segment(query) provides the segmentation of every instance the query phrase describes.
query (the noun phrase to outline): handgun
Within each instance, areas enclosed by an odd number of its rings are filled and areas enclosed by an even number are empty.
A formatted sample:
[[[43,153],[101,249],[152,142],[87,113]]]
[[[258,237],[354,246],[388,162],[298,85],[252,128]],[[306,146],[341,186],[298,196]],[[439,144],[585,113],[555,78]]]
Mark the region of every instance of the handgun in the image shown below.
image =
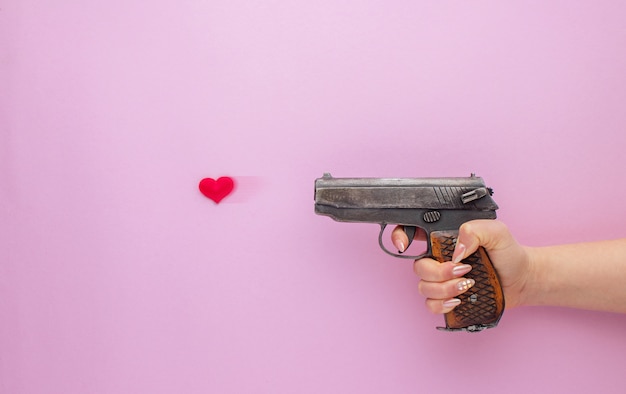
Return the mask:
[[[395,257],[416,260],[427,256],[440,262],[451,261],[460,227],[465,222],[477,219],[495,219],[498,207],[492,197],[493,190],[486,186],[483,179],[472,173],[469,177],[421,178],[335,178],[326,172],[321,178],[316,179],[314,197],[316,214],[327,216],[339,222],[379,223],[381,227],[378,242],[383,251]],[[504,298],[498,275],[485,249],[481,246],[477,251],[463,260],[465,264],[472,265],[472,270],[464,277],[475,280],[475,285],[459,296],[461,304],[444,315],[446,327],[436,327],[441,330],[476,332],[497,326],[504,310]],[[418,228],[426,234],[426,250],[420,255],[409,255],[390,251],[382,240],[388,225],[401,225],[411,243]]]

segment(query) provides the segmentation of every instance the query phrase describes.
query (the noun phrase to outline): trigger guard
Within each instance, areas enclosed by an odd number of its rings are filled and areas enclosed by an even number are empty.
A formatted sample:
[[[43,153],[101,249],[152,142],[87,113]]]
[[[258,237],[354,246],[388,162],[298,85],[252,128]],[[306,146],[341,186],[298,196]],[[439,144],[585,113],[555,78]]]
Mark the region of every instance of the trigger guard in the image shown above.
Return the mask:
[[[429,254],[427,250],[427,252],[420,255],[414,256],[406,255],[389,251],[384,245],[383,241],[383,237],[384,231],[387,225],[387,223],[382,223],[381,225],[381,229],[379,235],[379,245],[382,250],[386,253],[390,255],[398,258],[409,259],[417,260],[428,256]],[[430,245],[429,248],[430,250]]]

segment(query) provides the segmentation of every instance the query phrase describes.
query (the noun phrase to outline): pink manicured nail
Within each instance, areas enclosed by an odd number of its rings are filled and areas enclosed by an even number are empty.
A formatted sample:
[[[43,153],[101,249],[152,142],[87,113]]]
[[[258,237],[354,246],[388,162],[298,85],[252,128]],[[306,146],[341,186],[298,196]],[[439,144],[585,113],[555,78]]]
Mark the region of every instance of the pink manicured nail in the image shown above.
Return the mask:
[[[472,267],[471,265],[465,264],[455,266],[452,270],[452,272],[455,277],[459,277],[464,275],[471,271]]]
[[[464,257],[464,255],[466,251],[466,247],[465,245],[461,243],[457,243],[457,244],[454,251],[452,259],[452,262],[456,264],[460,262]]]
[[[452,308],[458,306],[461,302],[461,300],[456,298],[452,298],[454,299],[450,299],[443,302],[443,307],[446,308]]]
[[[397,248],[399,252],[403,252],[405,251],[405,247],[402,241],[398,240],[397,239],[394,243],[395,247]]]
[[[458,291],[465,291],[472,287],[475,283],[475,280],[471,279],[465,279],[460,281],[459,281],[456,286]]]

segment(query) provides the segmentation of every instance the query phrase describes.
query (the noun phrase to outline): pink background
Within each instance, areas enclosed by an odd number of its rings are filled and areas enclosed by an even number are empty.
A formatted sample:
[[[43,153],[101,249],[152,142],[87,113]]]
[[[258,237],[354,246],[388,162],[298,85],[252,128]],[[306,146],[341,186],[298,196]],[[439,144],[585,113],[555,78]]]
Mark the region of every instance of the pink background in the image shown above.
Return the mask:
[[[433,329],[443,321],[425,310],[410,262],[396,260],[378,250],[376,225],[341,224],[313,214],[313,181],[327,170],[337,176],[421,177],[481,175],[494,190],[500,216],[524,244],[541,245],[624,236],[626,117],[626,5],[620,1],[325,1],[159,0],[60,1],[1,0],[0,13],[0,393],[434,393],[623,392],[626,316],[555,308],[528,308],[507,311],[499,327],[476,335],[442,333]],[[234,176],[239,188],[218,206],[201,195],[196,186],[203,177]]]

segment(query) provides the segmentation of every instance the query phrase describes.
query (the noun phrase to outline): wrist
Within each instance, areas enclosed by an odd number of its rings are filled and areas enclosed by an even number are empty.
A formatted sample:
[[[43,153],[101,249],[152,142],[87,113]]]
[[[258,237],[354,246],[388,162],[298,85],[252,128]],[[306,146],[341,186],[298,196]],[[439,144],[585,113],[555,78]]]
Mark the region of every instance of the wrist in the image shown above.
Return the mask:
[[[546,285],[544,282],[546,277],[545,272],[546,265],[544,262],[544,254],[542,248],[532,247],[522,247],[525,249],[527,257],[527,270],[526,277],[520,292],[520,305],[527,306],[536,306],[545,304]]]

